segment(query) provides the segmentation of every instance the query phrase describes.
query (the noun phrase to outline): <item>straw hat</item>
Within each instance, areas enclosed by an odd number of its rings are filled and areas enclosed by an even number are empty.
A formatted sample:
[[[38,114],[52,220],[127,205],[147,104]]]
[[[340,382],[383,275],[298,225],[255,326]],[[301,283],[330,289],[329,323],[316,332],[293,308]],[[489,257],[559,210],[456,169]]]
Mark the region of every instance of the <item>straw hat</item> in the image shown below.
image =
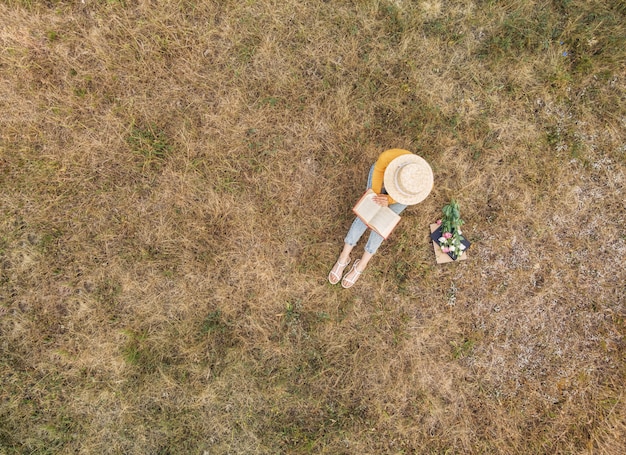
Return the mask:
[[[409,205],[417,204],[425,199],[432,190],[434,182],[433,173],[429,164],[421,157],[411,153],[401,155],[391,161],[385,170],[384,177],[384,187],[389,195],[396,201],[402,204]]]

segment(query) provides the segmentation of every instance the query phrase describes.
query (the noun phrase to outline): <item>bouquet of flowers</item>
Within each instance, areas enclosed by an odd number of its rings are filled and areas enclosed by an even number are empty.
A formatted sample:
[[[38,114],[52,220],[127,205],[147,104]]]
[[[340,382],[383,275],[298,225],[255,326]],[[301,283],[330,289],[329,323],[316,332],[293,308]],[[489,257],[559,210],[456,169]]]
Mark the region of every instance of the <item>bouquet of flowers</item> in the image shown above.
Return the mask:
[[[436,230],[437,240],[442,252],[447,253],[451,258],[455,260],[469,247],[469,243],[462,235],[461,226],[465,223],[460,217],[460,211],[459,206],[456,200],[452,199],[448,204],[444,206],[442,210],[444,217],[436,222],[440,227]]]

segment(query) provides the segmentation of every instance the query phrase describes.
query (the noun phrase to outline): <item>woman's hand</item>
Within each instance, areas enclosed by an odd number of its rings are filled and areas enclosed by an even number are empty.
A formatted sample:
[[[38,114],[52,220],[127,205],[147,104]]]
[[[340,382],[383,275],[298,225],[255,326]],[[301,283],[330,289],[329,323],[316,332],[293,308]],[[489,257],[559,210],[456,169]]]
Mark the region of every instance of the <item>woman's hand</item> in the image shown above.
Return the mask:
[[[388,205],[388,199],[386,195],[378,195],[373,198],[373,200],[374,202],[384,207],[387,207]]]

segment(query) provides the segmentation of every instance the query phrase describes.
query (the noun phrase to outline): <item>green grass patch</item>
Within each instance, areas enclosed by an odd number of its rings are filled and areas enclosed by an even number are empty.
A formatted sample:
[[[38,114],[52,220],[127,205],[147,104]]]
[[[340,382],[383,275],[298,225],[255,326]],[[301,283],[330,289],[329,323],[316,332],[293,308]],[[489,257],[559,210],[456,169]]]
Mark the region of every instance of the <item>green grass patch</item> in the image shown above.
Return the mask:
[[[143,168],[159,168],[167,157],[172,152],[173,148],[164,130],[152,123],[146,126],[142,126],[132,125],[126,140],[132,151],[143,159]]]

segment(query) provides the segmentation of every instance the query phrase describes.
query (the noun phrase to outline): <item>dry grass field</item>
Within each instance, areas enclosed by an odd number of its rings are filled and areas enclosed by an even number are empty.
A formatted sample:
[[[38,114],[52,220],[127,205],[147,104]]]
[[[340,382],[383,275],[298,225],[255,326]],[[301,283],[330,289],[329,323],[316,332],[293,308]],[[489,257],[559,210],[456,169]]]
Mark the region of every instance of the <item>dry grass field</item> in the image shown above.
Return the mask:
[[[1,0],[0,5],[0,454],[503,454],[625,454],[626,450],[626,231],[626,2],[622,0],[77,0],[69,1]],[[355,287],[347,291],[326,281],[352,219],[350,208],[364,189],[367,170],[380,151],[403,147],[424,156],[433,166],[436,187],[425,202],[410,208]],[[472,249],[468,261],[436,266],[428,228],[451,198],[458,199]]]

